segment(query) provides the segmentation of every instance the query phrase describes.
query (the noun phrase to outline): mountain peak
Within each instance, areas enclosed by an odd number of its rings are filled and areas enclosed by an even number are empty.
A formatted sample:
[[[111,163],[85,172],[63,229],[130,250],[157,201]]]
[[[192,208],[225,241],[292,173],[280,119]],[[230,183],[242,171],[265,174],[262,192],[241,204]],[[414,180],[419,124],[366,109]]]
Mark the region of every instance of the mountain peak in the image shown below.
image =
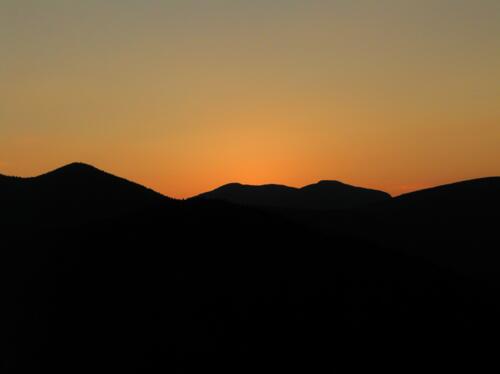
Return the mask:
[[[153,206],[157,206],[169,200],[167,197],[141,185],[98,169],[94,166],[79,162],[75,162],[38,176],[27,178],[12,178],[12,183],[5,183],[0,194],[0,202],[11,207],[13,214],[19,222],[24,222],[25,212],[33,209],[41,214],[45,212],[51,212],[47,216],[46,222],[60,222],[61,218],[76,222],[117,216],[125,212],[130,212]]]
[[[96,170],[98,168],[96,168],[92,165],[86,163],[80,162],[73,162],[71,163],[66,165],[61,168],[79,169],[92,169]]]
[[[58,168],[45,174],[46,175],[52,174],[56,174],[71,173],[71,174],[78,173],[87,173],[92,172],[105,173],[104,171],[100,170],[93,166],[92,165],[81,162],[75,162],[68,164]]]
[[[337,183],[344,184],[343,182],[336,180],[321,180],[316,183],[318,184],[322,184],[327,183],[325,184]]]
[[[316,183],[316,185],[331,186],[341,186],[341,185],[345,186],[346,184],[340,181],[336,180],[320,180],[320,181]]]
[[[219,187],[219,189],[231,189],[236,188],[243,187],[243,184],[235,182],[230,182],[232,183],[228,183]]]
[[[22,180],[30,180],[34,179],[43,178],[47,176],[58,175],[64,175],[68,174],[71,175],[84,174],[88,174],[91,172],[95,174],[109,174],[91,165],[81,162],[74,162],[63,166],[36,176],[24,177],[12,176],[0,174],[0,179],[9,180],[13,179]]]

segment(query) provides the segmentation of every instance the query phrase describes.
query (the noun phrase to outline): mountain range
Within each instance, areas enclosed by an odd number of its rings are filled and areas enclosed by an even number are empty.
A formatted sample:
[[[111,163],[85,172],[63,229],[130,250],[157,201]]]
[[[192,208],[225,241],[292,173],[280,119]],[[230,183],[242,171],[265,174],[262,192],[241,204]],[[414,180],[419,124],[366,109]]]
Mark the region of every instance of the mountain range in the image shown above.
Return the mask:
[[[339,369],[346,363],[351,369],[384,365],[384,369],[401,371],[401,365],[434,364],[438,358],[450,368],[454,359],[484,345],[500,333],[498,318],[500,279],[498,270],[500,241],[497,234],[500,208],[500,177],[493,177],[455,183],[391,198],[387,193],[326,181],[301,188],[271,185],[251,186],[232,184],[184,201],[171,199],[151,190],[88,165],[75,163],[34,178],[0,177],[1,230],[0,273],[0,347],[2,372],[59,373],[86,373],[98,370],[127,373],[160,372],[195,373],[315,372]]]
[[[197,198],[208,199],[217,199],[243,205],[262,206],[302,209],[329,210],[334,209],[347,209],[375,203],[386,200],[392,197],[385,192],[348,185],[338,181],[331,181],[325,180],[317,183],[300,188],[289,187],[282,185],[272,184],[256,186],[233,183],[222,186],[212,191],[201,194]]]

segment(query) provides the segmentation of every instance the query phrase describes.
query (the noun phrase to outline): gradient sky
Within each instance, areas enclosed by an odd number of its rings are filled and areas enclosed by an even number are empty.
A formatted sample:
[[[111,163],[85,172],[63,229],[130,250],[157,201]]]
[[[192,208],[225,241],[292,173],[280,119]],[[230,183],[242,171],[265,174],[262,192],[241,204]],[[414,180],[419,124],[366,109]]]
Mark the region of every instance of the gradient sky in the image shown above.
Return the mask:
[[[348,183],[383,189],[393,194],[462,179],[500,174],[500,0],[324,0],[0,0],[0,174],[33,176],[73,161],[82,161],[149,186],[172,197],[186,197],[232,181],[257,184],[271,182],[300,186],[322,179],[337,179]]]

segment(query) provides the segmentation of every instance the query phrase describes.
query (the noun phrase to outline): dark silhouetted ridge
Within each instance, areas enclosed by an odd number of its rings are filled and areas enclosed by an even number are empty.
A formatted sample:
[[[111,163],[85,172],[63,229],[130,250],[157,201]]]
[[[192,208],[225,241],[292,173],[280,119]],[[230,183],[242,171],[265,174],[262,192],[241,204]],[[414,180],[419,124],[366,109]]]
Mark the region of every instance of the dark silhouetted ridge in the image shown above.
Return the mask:
[[[500,177],[488,177],[462,181],[408,193],[397,197],[396,199],[398,202],[419,203],[431,203],[447,204],[447,202],[460,205],[464,204],[485,203],[498,203],[500,196]]]
[[[385,192],[352,186],[341,182],[324,180],[315,184],[309,185],[301,188],[297,188],[274,184],[260,185],[245,185],[237,183],[228,184],[206,193],[199,195],[197,198],[222,200],[237,204],[288,208],[321,210],[340,209],[347,209],[357,207],[382,201],[390,198],[391,196]]]
[[[500,177],[489,177],[454,183],[431,188],[402,195],[376,207],[369,222],[377,222],[378,226],[372,227],[373,237],[379,237],[383,242],[417,255],[426,257],[436,262],[467,272],[478,272],[499,278],[498,273],[500,266],[500,237],[498,233],[498,224],[500,217]]]
[[[0,178],[0,200],[8,217],[15,221],[22,221],[36,217],[43,223],[78,220],[100,219],[149,206],[170,201],[170,199],[152,190],[138,184],[113,175],[83,163],[73,163],[36,177],[21,178],[17,177],[6,177]]]

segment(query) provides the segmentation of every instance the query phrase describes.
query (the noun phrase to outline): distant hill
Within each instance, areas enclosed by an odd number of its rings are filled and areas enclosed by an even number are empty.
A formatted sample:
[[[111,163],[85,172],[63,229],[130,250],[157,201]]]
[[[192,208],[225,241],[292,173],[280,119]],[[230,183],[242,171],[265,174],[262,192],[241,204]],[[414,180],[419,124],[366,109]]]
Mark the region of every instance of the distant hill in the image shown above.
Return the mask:
[[[390,199],[390,195],[381,191],[352,186],[336,181],[325,181],[299,188],[297,188],[274,184],[262,185],[245,185],[237,183],[233,183],[225,185],[214,190],[200,195],[195,198],[208,199],[221,200],[242,205],[274,207],[319,210],[346,209],[367,205]]]
[[[36,177],[23,178],[0,175],[0,203],[2,207],[2,220],[22,222],[32,221],[44,224],[74,220],[99,219],[122,214],[127,211],[165,202],[172,200],[152,190],[137,184],[115,176],[83,163],[73,163]]]

